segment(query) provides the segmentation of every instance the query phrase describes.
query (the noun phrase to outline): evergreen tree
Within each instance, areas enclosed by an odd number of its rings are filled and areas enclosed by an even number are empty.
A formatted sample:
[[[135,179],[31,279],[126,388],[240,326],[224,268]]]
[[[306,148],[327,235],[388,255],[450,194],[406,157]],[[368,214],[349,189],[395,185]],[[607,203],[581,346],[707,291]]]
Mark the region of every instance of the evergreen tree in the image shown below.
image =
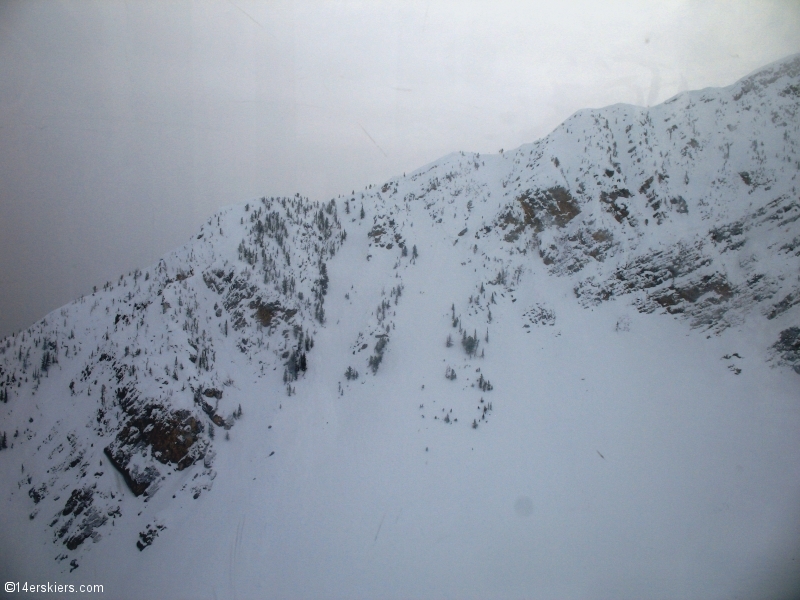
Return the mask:
[[[466,353],[470,356],[474,356],[477,352],[479,344],[479,340],[476,333],[472,336],[468,336],[465,329],[462,333],[462,345]]]

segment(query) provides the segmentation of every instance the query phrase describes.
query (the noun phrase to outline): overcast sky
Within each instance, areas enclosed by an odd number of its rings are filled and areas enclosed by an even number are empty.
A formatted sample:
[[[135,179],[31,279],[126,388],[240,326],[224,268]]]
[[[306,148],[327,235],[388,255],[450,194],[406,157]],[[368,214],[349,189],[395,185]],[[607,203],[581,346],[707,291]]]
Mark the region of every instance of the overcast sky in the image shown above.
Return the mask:
[[[144,267],[187,240],[218,207],[265,195],[303,195],[322,200],[411,171],[452,151],[498,152],[542,137],[578,109],[619,103],[654,105],[683,90],[728,85],[760,66],[800,51],[800,3],[758,1],[486,2],[251,2],[243,0],[213,2],[9,1],[0,1],[0,337],[27,326],[50,311],[137,267]]]

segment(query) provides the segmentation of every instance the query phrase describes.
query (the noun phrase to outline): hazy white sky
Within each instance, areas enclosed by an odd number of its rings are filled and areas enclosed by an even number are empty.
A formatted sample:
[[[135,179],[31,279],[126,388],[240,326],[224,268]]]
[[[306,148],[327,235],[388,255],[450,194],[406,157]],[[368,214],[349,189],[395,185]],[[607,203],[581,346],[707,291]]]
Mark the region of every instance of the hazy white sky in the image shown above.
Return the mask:
[[[161,254],[185,242],[218,207],[262,195],[302,194],[323,200],[413,170],[454,150],[494,152],[540,138],[578,109],[622,102],[653,105],[684,89],[728,85],[760,66],[800,51],[800,3],[761,1],[701,2],[690,1],[454,2],[250,2],[246,0],[199,2],[30,1],[0,3],[0,337],[25,327],[51,310],[132,269],[153,263]]]

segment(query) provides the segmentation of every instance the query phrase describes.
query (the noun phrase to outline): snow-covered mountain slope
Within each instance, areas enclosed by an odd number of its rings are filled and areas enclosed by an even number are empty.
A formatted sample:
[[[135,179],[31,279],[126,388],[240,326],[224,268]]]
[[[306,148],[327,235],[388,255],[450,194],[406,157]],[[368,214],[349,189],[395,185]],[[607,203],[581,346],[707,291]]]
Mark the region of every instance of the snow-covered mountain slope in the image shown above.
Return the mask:
[[[540,141],[492,157],[458,152],[405,176],[321,204],[304,198],[265,198],[222,210],[189,243],[151,267],[120,278],[0,343],[0,476],[3,507],[0,558],[8,581],[103,584],[112,597],[752,597],[789,597],[800,585],[800,437],[800,200],[795,186],[800,164],[800,57],[795,55],[726,88],[683,93],[652,109],[620,105],[579,112]]]

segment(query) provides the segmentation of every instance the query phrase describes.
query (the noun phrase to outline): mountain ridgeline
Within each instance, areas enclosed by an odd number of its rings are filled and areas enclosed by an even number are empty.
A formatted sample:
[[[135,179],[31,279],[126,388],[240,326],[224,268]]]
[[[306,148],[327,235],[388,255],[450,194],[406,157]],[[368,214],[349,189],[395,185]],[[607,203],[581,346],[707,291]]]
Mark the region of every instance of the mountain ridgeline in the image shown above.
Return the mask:
[[[616,332],[628,330],[632,316],[681,323],[686,332],[714,338],[744,326],[759,330],[747,352],[791,378],[800,374],[800,170],[800,55],[771,65],[729,87],[681,93],[655,108],[619,105],[576,113],[543,139],[496,155],[456,152],[409,174],[322,203],[303,197],[265,197],[221,210],[207,221],[195,238],[151,267],[129,273],[0,342],[0,463],[6,463],[2,499],[15,498],[29,516],[23,527],[45,533],[51,543],[42,550],[61,571],[73,570],[105,544],[120,544],[146,553],[176,526],[165,515],[170,503],[190,503],[221,493],[219,453],[224,444],[250,452],[236,430],[266,402],[276,419],[291,405],[324,396],[342,404],[367,383],[377,389],[393,377],[416,378],[405,339],[435,338],[439,351],[429,362],[441,371],[438,384],[459,392],[426,401],[409,398],[407,409],[435,435],[478,436],[503,417],[511,377],[498,366],[516,346],[504,332],[512,326],[529,337],[556,333],[566,302],[587,313],[611,305],[630,308],[616,323]],[[437,325],[429,328],[416,307],[424,296]],[[733,378],[741,372],[736,356],[725,356]],[[272,420],[257,424],[261,436],[272,436]],[[147,508],[158,499],[159,513]],[[546,291],[567,289],[565,296]]]

